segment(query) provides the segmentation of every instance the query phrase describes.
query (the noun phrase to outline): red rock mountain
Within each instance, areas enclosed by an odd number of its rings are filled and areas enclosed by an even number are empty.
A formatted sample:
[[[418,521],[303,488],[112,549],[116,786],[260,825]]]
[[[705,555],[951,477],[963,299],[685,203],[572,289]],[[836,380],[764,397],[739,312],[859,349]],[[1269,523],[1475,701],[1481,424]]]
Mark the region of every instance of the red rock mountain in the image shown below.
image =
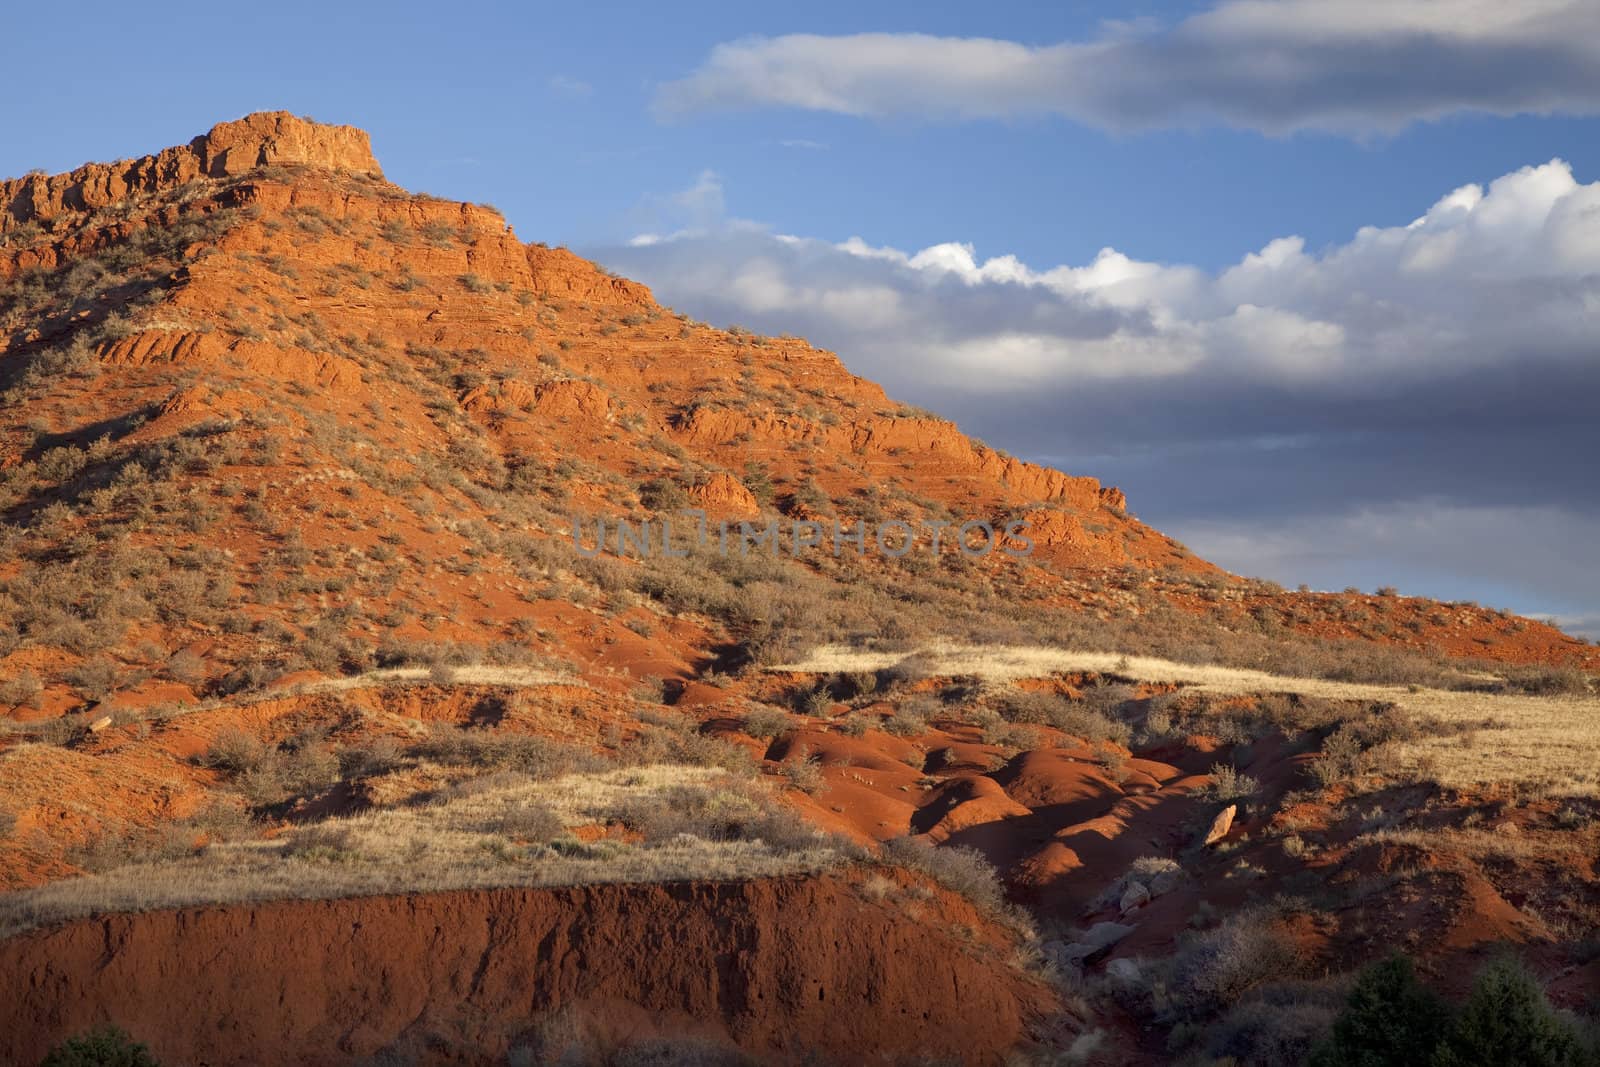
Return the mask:
[[[1389,790],[1375,752],[1402,734],[1387,706],[1290,694],[1176,694],[1168,682],[1061,673],[991,687],[969,677],[767,671],[825,642],[902,654],[939,641],[1028,643],[1264,668],[1305,678],[1427,682],[1472,666],[1600,667],[1600,651],[1543,624],[1473,605],[1380,594],[1291,592],[1226,573],[1135,518],[1119,489],[1005,456],[932,414],[903,406],[806,341],[711,326],[657,305],[648,289],[563,249],[522,243],[494,208],[410,193],[384,180],[365,133],[276,113],[252,115],[149,157],[0,183],[0,890],[27,890],[97,870],[200,862],[215,841],[258,859],[288,839],[284,869],[303,872],[342,850],[312,835],[333,817],[372,812],[390,817],[472,797],[511,765],[533,780],[601,759],[733,769],[773,781],[792,810],[866,849],[904,835],[978,850],[1006,876],[1006,889],[1053,922],[1142,923],[1123,954],[1168,954],[1205,907],[1246,907],[1274,886],[1458,875],[1465,890],[1351,897],[1350,919],[1279,917],[1277,935],[1331,967],[1429,923],[1441,952],[1537,928],[1506,901],[1592,893],[1586,866],[1505,874],[1497,850],[1417,860],[1404,840],[1368,841],[1374,811],[1412,810],[1419,820],[1480,803],[1421,782]],[[0,942],[12,971],[9,1055],[35,1059],[51,1041],[107,1016],[107,999],[172,1057],[244,1063],[275,1056],[334,1063],[448,1033],[484,1063],[527,1036],[521,971],[535,934],[500,939],[501,914],[523,915],[542,944],[574,945],[545,998],[624,1028],[641,1012],[680,1012],[753,1050],[799,1052],[840,989],[855,997],[826,1050],[866,1057],[927,1053],[993,1063],[1060,1005],[1037,976],[1018,971],[1018,929],[917,875],[850,869],[827,876],[585,889],[373,895],[364,901],[243,903],[126,917],[86,917]],[[573,521],[667,519],[687,508],[792,534],[798,522],[917,530],[913,551],[719,552],[593,553],[572,542]],[[163,959],[205,957],[173,931],[256,932],[210,981],[115,993]],[[296,930],[327,943],[367,924],[324,968],[344,992],[291,999]],[[614,949],[660,921],[692,931],[693,982],[659,958]],[[1034,550],[964,554],[952,526],[1024,523]],[[1215,818],[1224,778],[1259,791],[1211,854],[1191,844]],[[637,846],[644,829],[618,818],[570,827],[569,851]],[[1519,814],[1523,842],[1588,824],[1553,801]],[[1317,732],[1345,741],[1349,774],[1311,781]],[[1129,1024],[1121,1062],[1147,1062],[1166,1036]],[[538,843],[514,825],[491,844],[509,865]],[[286,1005],[284,1025],[236,1021],[262,997]],[[0,913],[0,932],[37,925],[21,892]],[[471,933],[439,952],[443,914]],[[1128,900],[1136,863],[1166,861]],[[1062,1048],[1088,1024],[1054,1014]],[[894,1025],[921,1006],[925,1032]],[[176,1012],[202,999],[204,1027]]]

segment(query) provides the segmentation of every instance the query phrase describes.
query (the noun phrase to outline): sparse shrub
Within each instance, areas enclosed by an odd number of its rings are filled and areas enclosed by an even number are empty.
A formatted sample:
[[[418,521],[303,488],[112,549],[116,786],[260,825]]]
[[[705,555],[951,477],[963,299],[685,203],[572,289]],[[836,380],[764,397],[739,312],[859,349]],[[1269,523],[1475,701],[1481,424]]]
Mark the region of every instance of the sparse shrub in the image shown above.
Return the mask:
[[[893,714],[880,725],[886,733],[899,737],[915,736],[927,732],[929,703],[918,700],[911,700],[903,703],[895,708]]]
[[[1112,718],[1093,705],[1074,702],[1059,694],[1024,691],[1016,691],[1006,695],[1000,703],[1000,713],[1007,721],[1047,725],[1065,733],[1091,743],[1109,741],[1125,745],[1131,740],[1132,730],[1127,724]],[[1087,692],[1095,694],[1097,703],[1102,707],[1120,707],[1125,700],[1126,686],[1093,687]]]
[[[483,729],[443,728],[413,749],[414,754],[421,758],[452,766],[470,766],[487,770],[518,771],[536,779],[548,779],[571,773],[602,769],[605,761],[586,749],[529,735],[509,734],[504,735]]]
[[[1218,1064],[1232,1064],[1241,1067],[1299,1067],[1339,1013],[1338,991],[1326,985],[1301,982],[1266,984],[1253,991],[1208,1028],[1202,1034],[1202,1049]]]
[[[663,679],[654,675],[647,675],[639,680],[633,688],[631,692],[633,699],[641,703],[653,705],[659,705],[664,703],[666,698],[666,687]]]
[[[800,700],[800,709],[803,714],[815,717],[825,716],[834,704],[833,696],[825,685],[815,689],[805,693]]]
[[[356,857],[355,837],[349,828],[332,823],[319,823],[294,830],[284,845],[282,853],[284,857],[311,861],[346,862]]]
[[[847,736],[856,737],[864,736],[870,725],[867,716],[857,713],[852,713],[841,719],[834,721],[837,728]]]
[[[1215,800],[1225,802],[1248,798],[1257,794],[1261,787],[1257,779],[1242,773],[1230,765],[1219,763],[1213,765],[1210,770],[1211,781],[1207,790],[1208,796]]]
[[[996,721],[984,725],[982,736],[983,743],[1007,750],[1019,750],[1037,748],[1039,743],[1039,733],[1035,728],[1024,725]],[[1106,759],[1115,758],[1119,764],[1124,756],[1114,750],[1102,750],[1101,756]]]
[[[328,746],[319,740],[307,740],[297,744],[288,752],[276,758],[278,775],[283,786],[293,795],[312,795],[323,791],[339,780],[340,759]]]
[[[0,684],[0,705],[8,705],[12,707],[31,705],[35,702],[42,691],[42,685],[32,672],[25,671],[17,676]]]
[[[753,776],[756,768],[753,759],[743,747],[723,739],[698,732],[686,720],[679,725],[668,727],[647,724],[638,734],[618,746],[618,759],[623,763],[637,765],[672,763],[721,768],[736,776]]]
[[[1311,772],[1320,784],[1326,787],[1348,779],[1359,771],[1363,746],[1356,731],[1347,727],[1341,727],[1328,736],[1323,742],[1319,757],[1311,765]]]
[[[40,1067],[161,1067],[145,1045],[134,1041],[126,1032],[112,1025],[105,1025],[82,1035],[70,1038],[53,1048],[41,1062]]]
[[[380,775],[392,770],[401,763],[403,756],[400,744],[392,737],[382,736],[363,746],[342,746],[337,753],[341,776],[356,779]]]
[[[1545,665],[1511,668],[1506,671],[1504,687],[1510,691],[1538,695],[1585,695],[1592,691],[1590,678],[1584,671],[1571,667]]]
[[[565,825],[557,813],[547,806],[528,802],[502,811],[496,819],[493,827],[495,831],[509,837],[535,844],[544,844],[563,836],[566,832]]]
[[[876,671],[852,671],[844,674],[841,678],[841,682],[850,698],[856,698],[871,695],[878,689],[879,680]]]
[[[762,841],[776,851],[799,851],[817,846],[822,841],[815,829],[788,808],[777,805],[765,791],[751,786],[731,785],[722,787],[676,786],[645,797],[632,799],[617,815],[626,826],[643,834],[646,844],[666,844],[685,834],[708,841]]]
[[[642,506],[654,511],[669,511],[685,507],[688,499],[681,486],[671,479],[663,478],[655,478],[641,484],[638,493]]]
[[[766,468],[752,461],[746,465],[744,485],[760,504],[769,506],[774,502],[775,486]]]
[[[202,761],[206,766],[234,775],[244,774],[257,768],[267,759],[269,754],[265,745],[253,735],[238,729],[228,729],[221,732],[209,747]]]
[[[963,846],[936,847],[922,838],[906,836],[889,840],[882,845],[882,858],[891,864],[912,868],[927,874],[944,887],[959,893],[986,910],[999,911],[1005,906],[1004,890],[997,871],[978,850]]]
[[[800,746],[791,759],[787,760],[780,765],[780,770],[791,786],[809,795],[813,795],[825,789],[826,783],[822,773],[822,765],[820,759],[810,753],[806,746]]]
[[[68,683],[89,699],[99,701],[109,696],[115,684],[117,673],[115,663],[104,657],[97,657],[79,664],[66,672],[65,679]]]
[[[1295,977],[1304,962],[1296,942],[1278,925],[1272,912],[1257,907],[1236,913],[1217,928],[1188,938],[1171,961],[1170,995],[1181,1010],[1190,1017],[1211,1015],[1238,1002],[1247,991],[1264,982]]]
[[[763,706],[751,710],[745,717],[743,728],[749,736],[762,740],[770,740],[788,732],[793,726],[789,715],[778,708]]]
[[[205,676],[205,662],[202,657],[184,648],[168,658],[162,672],[171,680],[185,684],[192,685],[203,680]]]

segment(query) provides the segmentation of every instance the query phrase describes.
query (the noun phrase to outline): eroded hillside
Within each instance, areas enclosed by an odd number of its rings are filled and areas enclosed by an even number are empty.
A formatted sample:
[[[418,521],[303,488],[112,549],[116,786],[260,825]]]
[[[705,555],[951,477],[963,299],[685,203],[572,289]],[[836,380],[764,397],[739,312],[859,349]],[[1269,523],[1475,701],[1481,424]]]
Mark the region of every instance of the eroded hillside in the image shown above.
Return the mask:
[[[0,930],[30,989],[72,976],[50,968],[51,946],[96,939],[100,912],[158,912],[118,928],[129,967],[196,904],[320,930],[349,895],[381,919],[410,891],[565,900],[559,887],[693,881],[706,893],[817,895],[836,921],[867,915],[880,935],[834,968],[961,952],[925,1022],[985,1035],[967,1048],[911,1037],[869,1051],[997,1061],[1012,1043],[1126,1063],[1217,1044],[1236,1013],[1271,1013],[1265,990],[1361,964],[1401,935],[1443,975],[1500,942],[1534,945],[1557,982],[1585,981],[1584,933],[1600,914],[1594,871],[1571,859],[1594,845],[1592,646],[1501,611],[1381,593],[1295,593],[1225,573],[1134,518],[1118,489],[1016,460],[902,404],[803,340],[715,328],[658,306],[647,289],[563,250],[521,243],[494,209],[412,194],[385,181],[363,133],[275,113],[250,116],[149,158],[0,183],[0,884]],[[903,522],[920,539],[903,555],[824,542],[805,551],[598,552],[572,538],[573,523],[682,519],[685,509],[792,538],[798,522],[867,529]],[[836,1046],[788,1033],[814,1018],[810,1002],[744,1003],[765,987],[741,973],[693,990],[688,1029],[766,1055],[859,1049],[890,1003],[870,999]],[[618,998],[659,1013],[671,974],[635,968],[605,987],[563,988],[542,1010],[618,1024],[583,998]],[[1243,930],[1266,931],[1248,981],[1202,1004],[1178,991]],[[428,1036],[397,1013],[329,1058],[341,1063]],[[468,1044],[486,1060],[528,1040],[497,1005]],[[1028,532],[974,555],[950,532],[971,521]],[[341,1024],[311,1011],[279,1054],[303,1055]],[[826,962],[839,947],[758,925],[754,931]],[[1332,1017],[1326,984],[1300,1015],[1302,1046]],[[105,1014],[80,1000],[51,1009],[60,1033]],[[175,1056],[213,1056],[213,1045],[145,1035]],[[171,1029],[159,1002],[120,1018]],[[432,979],[455,990],[471,968],[450,961]],[[467,1027],[453,1001],[428,1026]],[[1270,672],[1204,676],[1197,663]],[[909,936],[931,914],[937,937]]]

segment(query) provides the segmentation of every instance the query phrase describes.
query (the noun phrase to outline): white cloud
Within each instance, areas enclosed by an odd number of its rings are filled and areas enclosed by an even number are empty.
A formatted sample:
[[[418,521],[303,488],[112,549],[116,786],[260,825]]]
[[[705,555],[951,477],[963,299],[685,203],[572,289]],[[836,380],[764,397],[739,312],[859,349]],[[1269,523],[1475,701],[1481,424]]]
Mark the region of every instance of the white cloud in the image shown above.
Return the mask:
[[[931,406],[994,443],[1054,465],[1123,484],[1140,514],[1240,570],[1288,573],[1295,545],[1349,562],[1373,515],[1384,516],[1398,566],[1421,567],[1439,546],[1463,546],[1454,570],[1530,588],[1535,563],[1548,571],[1538,588],[1560,590],[1559,571],[1594,570],[1577,530],[1600,537],[1600,484],[1591,467],[1600,450],[1600,333],[1600,183],[1580,184],[1560,160],[1447,192],[1406,226],[1362,228],[1343,244],[1312,252],[1299,237],[1278,238],[1221,271],[1151,262],[1108,248],[1088,263],[1035,267],[1012,255],[983,257],[971,245],[948,241],[913,250],[777,234],[752,223],[724,218],[641,246],[593,250],[603,262],[651,285],[661,299],[703,319],[801,335],[840,353],[849,370],[881,382],[893,396]],[[1574,584],[1587,598],[1547,607],[1573,616],[1600,614],[1600,588]],[[1427,525],[1397,522],[1432,497]],[[1351,520],[1329,515],[1330,501],[1367,511]],[[1373,582],[1406,581],[1393,572]]]
[[[1040,46],[986,38],[952,38],[909,33],[753,37],[716,45],[699,70],[660,89],[656,105],[663,114],[773,106],[856,115],[974,119],[1054,114],[1094,125],[1119,129],[1220,123],[1272,132],[1312,129],[1358,132],[1398,129],[1411,122],[1461,113],[1600,113],[1600,5],[1586,0],[1227,0],[1171,26],[1147,21],[1108,24],[1096,39]]]
[[[1270,383],[1292,390],[1384,388],[1524,361],[1595,362],[1594,315],[1600,288],[1600,183],[1580,185],[1560,160],[1449,193],[1408,226],[1361,229],[1351,241],[1314,256],[1299,237],[1279,238],[1214,276],[1190,266],[1145,262],[1106,248],[1090,264],[1036,269],[1010,255],[981,259],[970,244],[940,243],[915,252],[873,246],[858,237],[834,244],[713,221],[722,206],[722,184],[708,171],[691,190],[670,199],[696,216],[696,225],[668,239],[647,235],[634,242],[649,258],[606,256],[613,264],[637,270],[672,302],[724,308],[731,318],[787,315],[846,342],[852,353],[920,364],[951,379],[967,376],[977,389],[1001,389],[1046,375],[1059,382],[1192,374]]]

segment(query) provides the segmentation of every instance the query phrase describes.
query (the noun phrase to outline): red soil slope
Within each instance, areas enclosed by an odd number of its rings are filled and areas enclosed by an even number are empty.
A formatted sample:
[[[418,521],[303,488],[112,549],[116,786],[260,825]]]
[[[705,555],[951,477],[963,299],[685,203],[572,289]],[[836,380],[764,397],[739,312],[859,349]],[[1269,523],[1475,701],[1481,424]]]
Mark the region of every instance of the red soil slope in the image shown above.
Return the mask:
[[[55,1040],[108,1020],[144,1036],[162,1062],[247,1066],[264,1062],[328,1065],[358,1063],[388,1048],[422,1053],[426,1062],[502,1063],[509,1047],[537,1044],[543,1020],[553,1041],[578,1034],[592,1049],[666,1036],[731,1041],[771,1063],[799,1062],[810,1052],[840,1063],[949,1062],[996,1064],[1054,1004],[1048,989],[1013,970],[1000,952],[955,940],[936,902],[922,923],[907,922],[895,905],[867,899],[845,875],[737,884],[623,885],[226,906],[91,919],[0,943],[0,1061],[35,1063]]]

